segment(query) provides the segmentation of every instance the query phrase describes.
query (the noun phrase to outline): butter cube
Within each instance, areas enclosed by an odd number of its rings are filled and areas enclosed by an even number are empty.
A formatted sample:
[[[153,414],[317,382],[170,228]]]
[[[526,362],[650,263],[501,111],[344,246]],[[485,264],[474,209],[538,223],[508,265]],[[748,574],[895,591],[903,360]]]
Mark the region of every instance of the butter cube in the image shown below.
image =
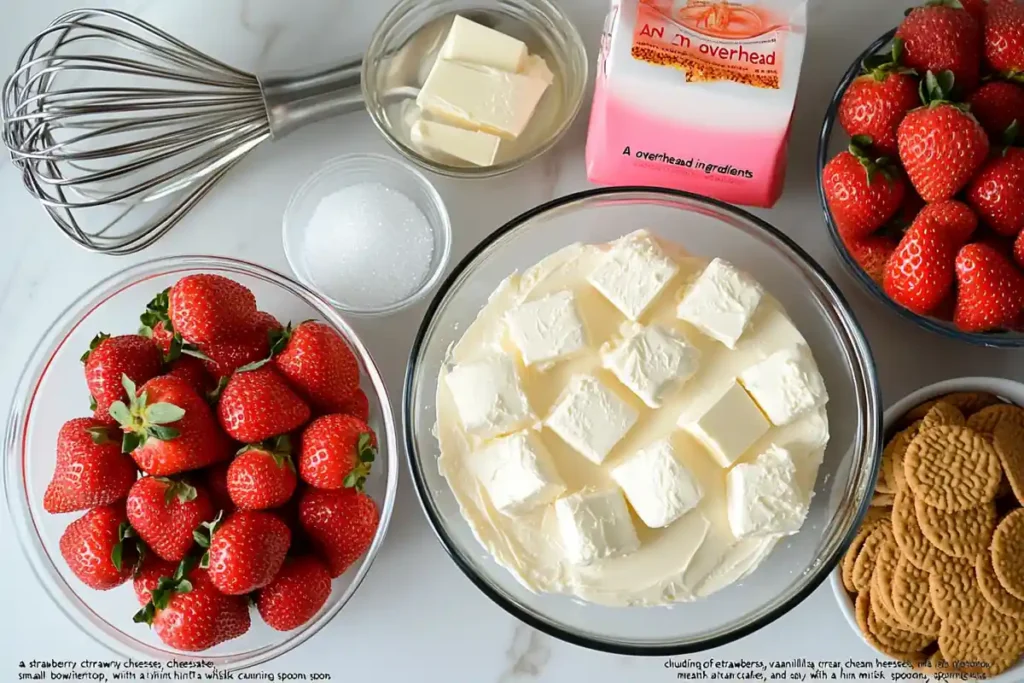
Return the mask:
[[[726,388],[710,405],[703,414],[691,421],[686,421],[680,426],[702,442],[722,468],[729,468],[759,439],[769,431],[770,424],[743,387],[733,380]]]
[[[507,314],[506,319],[510,335],[522,355],[526,365],[549,362],[565,358],[586,348],[587,341],[585,327],[578,313],[575,296],[570,291],[562,291],[537,300],[525,303]]]
[[[737,539],[795,534],[801,528],[809,506],[809,499],[799,490],[796,480],[796,468],[789,451],[772,444],[766,451],[758,456],[754,462],[737,464],[727,475],[727,513],[731,529]]]
[[[625,501],[619,489],[599,490],[590,489],[558,499],[555,503],[556,517],[565,553],[570,562],[577,565],[588,565],[602,559],[626,555],[636,551],[640,544]]]
[[[638,412],[601,383],[597,378],[587,375],[575,375],[547,420],[547,425],[571,447],[596,464],[601,464],[614,447],[634,425],[639,417]]]
[[[674,448],[667,438],[651,444],[628,457],[611,470],[611,476],[624,492],[630,504],[644,523],[651,528],[660,528],[668,526],[684,514],[697,506],[703,496],[703,492],[698,482],[676,457]]]
[[[486,439],[516,431],[524,427],[533,417],[523,389],[515,361],[505,356],[496,356],[479,360],[462,363],[453,368],[446,378],[447,385],[452,395],[459,415],[465,429],[470,434]]]
[[[528,76],[540,79],[550,85],[554,82],[554,76],[544,59],[538,55],[529,55],[522,73]]]
[[[774,425],[786,425],[805,414],[824,405],[828,398],[823,378],[815,367],[809,350],[805,347],[780,350],[741,373],[740,381]]]
[[[551,502],[565,491],[565,487],[547,450],[534,431],[524,430],[489,443],[486,447],[470,456],[467,462],[470,469],[487,492],[494,507],[506,515],[522,514]]]
[[[588,277],[588,281],[629,319],[636,321],[662,291],[679,269],[677,264],[670,259],[647,231],[640,230],[618,239]]]
[[[667,329],[655,326],[645,327],[635,326],[619,346],[603,354],[603,365],[612,371],[619,380],[651,408],[660,408],[663,397],[672,390],[680,386],[698,371],[700,352],[682,337]]]
[[[501,139],[500,137],[479,131],[474,131],[420,118],[411,125],[410,134],[412,142],[422,150],[437,152],[483,167],[493,165]]]
[[[527,63],[528,55],[527,46],[522,41],[490,28],[457,15],[441,48],[441,58],[448,60],[458,61],[490,67],[504,71],[515,73],[523,71]]]
[[[677,309],[678,317],[696,327],[708,336],[733,349],[745,330],[763,296],[763,290],[758,283],[722,259],[714,259],[687,291]]]

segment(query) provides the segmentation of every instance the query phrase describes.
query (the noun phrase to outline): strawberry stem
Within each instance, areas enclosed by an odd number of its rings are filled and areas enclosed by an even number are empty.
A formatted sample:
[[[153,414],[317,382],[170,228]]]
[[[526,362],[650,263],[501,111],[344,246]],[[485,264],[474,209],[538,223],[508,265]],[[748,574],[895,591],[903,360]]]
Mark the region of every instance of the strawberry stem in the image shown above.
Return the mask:
[[[363,432],[359,436],[357,443],[357,455],[359,462],[346,476],[343,482],[344,487],[351,488],[362,491],[376,457],[377,451],[373,443],[371,433]]]
[[[80,358],[81,362],[85,364],[93,351],[104,341],[112,336],[104,332],[100,332],[92,339],[87,350]]]
[[[171,577],[160,577],[155,588],[150,591],[150,599],[143,608],[138,611],[133,617],[134,623],[145,623],[151,625],[158,611],[167,607],[172,597],[176,594],[189,593],[194,587],[187,577],[195,565],[195,559],[187,556],[178,566]]]
[[[294,464],[291,457],[292,447],[290,436],[286,433],[263,441],[257,444],[250,444],[243,447],[237,451],[238,455],[250,451],[256,451],[265,453],[271,456],[278,467],[287,467],[290,469],[295,470]]]
[[[176,498],[180,503],[185,503],[193,501],[197,498],[198,492],[195,487],[183,481],[178,481],[164,477],[158,477],[157,481],[166,484],[165,495],[165,504],[170,506]]]
[[[167,442],[181,435],[179,430],[165,425],[181,420],[185,414],[185,410],[171,403],[163,402],[148,405],[148,392],[137,393],[135,384],[127,375],[122,374],[122,384],[130,400],[128,405],[121,401],[114,402],[109,409],[109,414],[121,427],[124,432],[122,443],[122,451],[128,453],[143,445],[149,437]]]

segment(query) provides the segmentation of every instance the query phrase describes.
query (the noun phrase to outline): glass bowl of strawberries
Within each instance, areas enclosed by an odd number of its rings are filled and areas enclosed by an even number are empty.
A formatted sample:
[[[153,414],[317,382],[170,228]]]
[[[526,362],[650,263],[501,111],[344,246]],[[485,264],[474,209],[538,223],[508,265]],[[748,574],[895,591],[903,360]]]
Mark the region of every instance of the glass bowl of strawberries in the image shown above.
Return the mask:
[[[210,256],[176,256],[135,265],[95,285],[54,322],[25,366],[10,413],[5,443],[4,491],[22,546],[39,581],[69,619],[116,654],[135,659],[203,660],[222,670],[242,669],[268,661],[308,639],[330,621],[354,594],[382,543],[394,504],[398,475],[396,430],[384,383],[366,347],[325,300],[283,275],[244,261]]]
[[[1004,38],[1024,28],[1024,6],[1010,0],[956,0],[913,8],[896,28],[870,45],[843,76],[825,117],[818,148],[819,196],[831,238],[845,264],[871,295],[926,329],[974,344],[996,347],[1024,347],[1024,146],[1017,133],[1024,120],[1024,90],[1018,75],[1024,68],[1024,47]]]

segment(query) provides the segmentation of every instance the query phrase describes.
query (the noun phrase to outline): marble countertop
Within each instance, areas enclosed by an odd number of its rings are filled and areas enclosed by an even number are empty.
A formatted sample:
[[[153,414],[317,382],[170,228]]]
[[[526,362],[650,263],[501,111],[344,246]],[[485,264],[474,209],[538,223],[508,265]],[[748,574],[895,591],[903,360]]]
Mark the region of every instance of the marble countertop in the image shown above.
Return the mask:
[[[318,635],[291,653],[264,667],[268,671],[344,671],[352,680],[489,682],[652,681],[675,679],[662,658],[610,656],[565,644],[522,625],[483,596],[448,559],[423,516],[407,474],[404,470],[396,510],[385,544],[366,581],[344,611]],[[141,254],[120,258],[89,254],[62,237],[24,190],[9,160],[0,161],[0,317],[4,330],[0,356],[0,404],[6,409],[25,358],[49,323],[90,284],[130,264],[163,255],[194,253],[230,255],[288,271],[280,240],[280,215],[297,181],[330,157],[353,151],[392,153],[364,114],[354,114],[311,126],[256,152],[171,233]],[[814,155],[821,118],[837,80],[859,51],[898,19],[909,0],[811,0],[808,46],[793,130],[786,192],[775,210],[757,212],[799,242],[832,274],[851,302],[872,343],[887,405],[921,384],[959,375],[992,375],[1024,380],[1024,366],[1012,352],[973,348],[925,333],[870,299],[844,271],[825,233],[814,185]],[[360,51],[390,3],[349,0],[151,0],[139,2],[92,2],[132,10],[174,34],[238,66],[255,71],[323,64]],[[441,177],[432,178],[450,210],[454,231],[452,262],[456,262],[486,234],[515,215],[553,197],[587,188],[582,155],[587,117],[585,112],[558,147],[539,161],[504,178],[467,184]],[[103,658],[107,653],[69,622],[38,586],[18,548],[5,510],[0,515],[0,546],[5,552],[0,604],[7,605],[0,623],[0,680],[15,680],[16,658]],[[694,658],[871,659],[876,655],[849,630],[826,583],[794,610],[754,635]],[[386,319],[353,321],[374,355],[397,402],[412,336],[425,308],[425,303]],[[0,73],[12,67],[23,44],[58,13],[84,3],[79,0],[8,0],[0,27]],[[606,7],[605,0],[563,0],[594,55]]]

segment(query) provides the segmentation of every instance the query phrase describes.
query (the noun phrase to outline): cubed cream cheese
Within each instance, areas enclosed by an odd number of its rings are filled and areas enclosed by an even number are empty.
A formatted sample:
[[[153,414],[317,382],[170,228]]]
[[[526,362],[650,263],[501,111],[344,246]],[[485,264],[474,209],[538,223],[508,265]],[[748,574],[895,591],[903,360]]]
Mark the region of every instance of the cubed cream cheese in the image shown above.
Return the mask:
[[[738,464],[727,474],[727,513],[732,532],[738,539],[792,534],[798,532],[808,511],[808,498],[798,487],[796,479],[796,468],[789,451],[772,444],[752,462]]]
[[[501,138],[488,133],[461,128],[438,122],[419,119],[410,127],[410,136],[413,143],[422,150],[440,153],[483,167],[494,165]]]
[[[678,317],[696,327],[706,335],[733,349],[747,327],[764,293],[759,284],[724,260],[715,258],[686,292],[677,309]]]
[[[646,526],[653,528],[661,528],[670,525],[685,513],[697,506],[703,495],[700,485],[690,472],[677,458],[671,442],[666,438],[649,445],[624,459],[611,470],[611,476],[624,492],[629,502]]]
[[[517,366],[514,360],[505,356],[494,356],[457,364],[447,376],[446,381],[464,428],[470,434],[485,439],[516,431],[527,425],[533,418],[526,395],[523,390]]]
[[[565,553],[570,562],[577,565],[588,565],[602,559],[626,555],[636,551],[641,547],[625,501],[619,489],[596,490],[589,489],[558,499],[555,503],[556,517]]]
[[[546,421],[547,426],[571,447],[596,464],[601,464],[615,446],[635,424],[639,413],[592,375],[574,375]]]
[[[635,325],[627,328],[627,336],[618,346],[602,355],[603,363],[619,380],[651,408],[661,407],[664,396],[680,386],[698,371],[700,352],[683,337],[670,330],[657,326],[642,327]]]
[[[439,54],[443,59],[476,64],[514,73],[523,71],[527,64],[528,54],[527,46],[522,41],[468,19],[460,15],[456,15]]]
[[[586,329],[578,311],[575,295],[569,291],[561,291],[537,300],[524,303],[508,313],[506,319],[510,336],[522,355],[525,364],[546,363],[565,358],[585,349],[587,345]]]
[[[786,425],[808,412],[824,405],[828,398],[823,378],[815,367],[809,350],[805,347],[780,350],[741,373],[740,381],[774,425]]]
[[[769,431],[770,424],[761,412],[757,405],[742,386],[733,380],[708,406],[704,412],[694,419],[684,421],[679,425],[701,441],[721,467],[729,468],[759,439]]]
[[[629,319],[636,322],[679,270],[678,265],[668,257],[650,234],[644,230],[638,230],[615,241],[601,261],[588,276],[588,281]]]
[[[485,489],[495,508],[507,515],[523,514],[551,502],[565,491],[565,486],[555,467],[553,460],[535,431],[524,430],[491,442],[482,449],[470,455],[467,461],[470,469]]]

